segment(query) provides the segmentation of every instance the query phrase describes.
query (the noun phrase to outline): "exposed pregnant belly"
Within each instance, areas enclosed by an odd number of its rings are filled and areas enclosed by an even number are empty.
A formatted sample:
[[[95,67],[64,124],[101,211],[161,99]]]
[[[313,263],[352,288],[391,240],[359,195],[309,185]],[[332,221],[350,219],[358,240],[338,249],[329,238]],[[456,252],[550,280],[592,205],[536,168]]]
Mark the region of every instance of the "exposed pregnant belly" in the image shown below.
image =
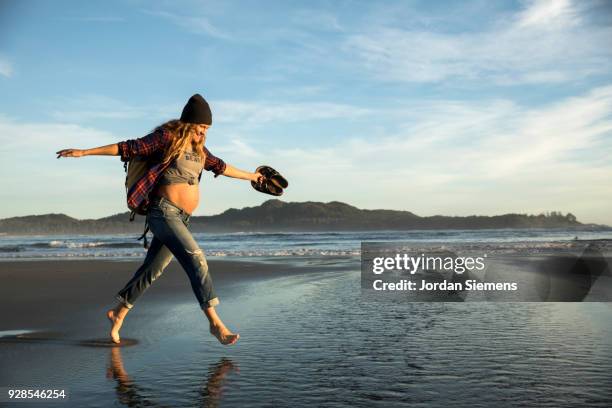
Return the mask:
[[[197,184],[192,185],[185,183],[178,183],[180,184],[158,185],[152,194],[164,197],[181,208],[189,214],[192,214],[197,207],[199,202],[199,188]]]

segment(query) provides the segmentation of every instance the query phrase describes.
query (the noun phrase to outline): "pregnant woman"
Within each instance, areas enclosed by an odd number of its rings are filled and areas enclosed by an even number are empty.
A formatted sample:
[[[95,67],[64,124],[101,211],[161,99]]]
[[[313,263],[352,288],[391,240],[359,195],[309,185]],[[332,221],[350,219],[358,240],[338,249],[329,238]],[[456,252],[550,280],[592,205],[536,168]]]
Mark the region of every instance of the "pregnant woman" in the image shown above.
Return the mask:
[[[173,257],[177,259],[189,278],[191,286],[200,306],[210,323],[210,332],[224,345],[234,344],[240,336],[230,331],[224,324],[216,312],[214,307],[220,303],[215,293],[205,257],[188,228],[189,220],[199,201],[199,181],[203,170],[213,171],[216,177],[220,175],[258,182],[262,174],[243,171],[234,167],[215,156],[204,146],[207,131],[212,124],[212,115],[209,105],[201,95],[197,94],[189,99],[182,112],[180,119],[167,122],[154,129],[148,136],[90,149],[65,149],[57,152],[58,157],[79,157],[91,155],[119,155],[124,162],[136,156],[145,156],[155,162],[128,192],[128,204],[133,208],[146,208],[146,220],[154,236],[143,263],[117,295],[118,304],[106,314],[111,323],[110,337],[114,343],[120,343],[119,331],[126,316],[138,298],[162,273]]]

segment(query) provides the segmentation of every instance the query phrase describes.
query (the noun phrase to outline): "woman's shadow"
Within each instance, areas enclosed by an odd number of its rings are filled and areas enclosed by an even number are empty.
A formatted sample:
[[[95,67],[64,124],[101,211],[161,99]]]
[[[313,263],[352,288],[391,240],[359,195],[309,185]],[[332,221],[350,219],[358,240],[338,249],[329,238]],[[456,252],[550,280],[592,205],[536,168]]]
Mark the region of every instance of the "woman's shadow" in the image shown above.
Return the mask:
[[[149,393],[137,384],[128,374],[124,367],[120,349],[119,347],[113,347],[110,351],[110,363],[107,369],[107,378],[113,378],[116,382],[116,392],[119,403],[131,407],[161,407],[162,405],[153,401],[147,396]],[[206,379],[198,393],[199,401],[192,406],[211,408],[219,406],[219,402],[222,396],[223,387],[227,379],[228,374],[232,372],[239,372],[238,366],[229,359],[224,357],[215,364],[210,365]]]

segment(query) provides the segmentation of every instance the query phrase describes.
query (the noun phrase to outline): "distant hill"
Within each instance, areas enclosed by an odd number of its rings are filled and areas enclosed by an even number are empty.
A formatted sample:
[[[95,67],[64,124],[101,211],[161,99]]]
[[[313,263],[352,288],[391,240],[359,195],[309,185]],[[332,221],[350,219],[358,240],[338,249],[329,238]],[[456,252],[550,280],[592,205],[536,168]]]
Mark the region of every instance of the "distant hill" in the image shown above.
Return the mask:
[[[344,231],[377,230],[450,229],[536,228],[593,228],[600,229],[609,227],[590,224],[582,224],[571,214],[564,215],[558,212],[537,215],[515,214],[507,214],[495,216],[468,216],[464,217],[440,216],[421,217],[411,212],[379,209],[375,210],[360,209],[342,202],[286,202],[276,199],[271,199],[258,206],[239,209],[229,209],[220,214],[212,216],[192,216],[190,223],[193,232],[281,231]],[[144,217],[138,215],[134,222],[129,222],[129,212],[96,219],[79,220],[63,214],[49,214],[7,218],[0,220],[0,233],[15,234],[101,234],[142,232]]]

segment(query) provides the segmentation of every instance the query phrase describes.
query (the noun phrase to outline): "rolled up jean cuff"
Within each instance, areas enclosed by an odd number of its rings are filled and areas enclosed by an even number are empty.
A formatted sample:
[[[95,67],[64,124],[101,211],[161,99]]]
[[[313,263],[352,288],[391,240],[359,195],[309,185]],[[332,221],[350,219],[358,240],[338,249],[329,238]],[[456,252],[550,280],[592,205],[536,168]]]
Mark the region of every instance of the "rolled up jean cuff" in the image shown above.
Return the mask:
[[[208,301],[203,303],[201,306],[202,309],[206,309],[207,308],[216,306],[220,303],[218,297],[214,297],[216,298],[211,299]]]
[[[117,294],[116,298],[119,302],[123,304],[126,308],[131,309],[133,308],[133,304],[130,303],[125,300],[122,296],[118,295]]]

